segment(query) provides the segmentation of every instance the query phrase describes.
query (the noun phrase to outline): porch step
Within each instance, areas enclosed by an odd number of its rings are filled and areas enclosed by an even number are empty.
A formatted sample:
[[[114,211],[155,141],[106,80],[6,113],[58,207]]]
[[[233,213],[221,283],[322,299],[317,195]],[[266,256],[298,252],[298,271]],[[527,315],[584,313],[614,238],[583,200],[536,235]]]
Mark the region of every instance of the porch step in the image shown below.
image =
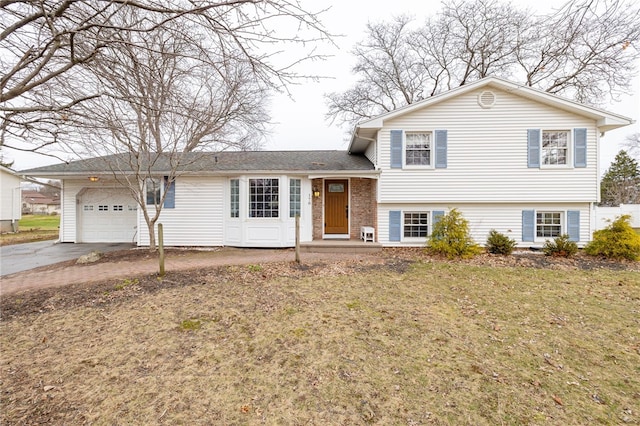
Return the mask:
[[[365,242],[361,240],[317,240],[310,242],[300,243],[300,251],[306,253],[372,253],[379,252],[383,249],[381,243]]]

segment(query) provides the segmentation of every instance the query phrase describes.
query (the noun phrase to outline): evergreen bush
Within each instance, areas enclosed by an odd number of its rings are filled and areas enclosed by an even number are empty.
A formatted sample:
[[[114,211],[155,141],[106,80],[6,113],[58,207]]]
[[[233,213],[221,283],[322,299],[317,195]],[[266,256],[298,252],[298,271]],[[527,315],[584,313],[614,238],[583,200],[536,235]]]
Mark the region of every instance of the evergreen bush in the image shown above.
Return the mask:
[[[516,245],[516,241],[503,234],[499,232],[494,229],[492,229],[489,233],[486,244],[487,251],[493,254],[506,255],[510,255],[513,251]]]
[[[640,260],[640,236],[633,229],[630,224],[630,215],[623,215],[618,217],[604,229],[593,232],[593,240],[585,246],[585,251],[588,255],[597,256],[602,256],[611,259],[625,259],[635,261]]]
[[[481,247],[476,244],[470,235],[468,222],[457,209],[454,208],[448,213],[442,216],[438,222],[434,224],[432,233],[427,243],[427,248],[430,253],[435,254],[443,255],[449,258],[461,257],[465,258],[474,256],[482,251]]]
[[[568,258],[574,256],[578,251],[578,247],[576,243],[570,240],[568,234],[564,234],[552,240],[547,240],[543,247],[543,251],[545,255],[549,256],[560,257],[564,257]]]

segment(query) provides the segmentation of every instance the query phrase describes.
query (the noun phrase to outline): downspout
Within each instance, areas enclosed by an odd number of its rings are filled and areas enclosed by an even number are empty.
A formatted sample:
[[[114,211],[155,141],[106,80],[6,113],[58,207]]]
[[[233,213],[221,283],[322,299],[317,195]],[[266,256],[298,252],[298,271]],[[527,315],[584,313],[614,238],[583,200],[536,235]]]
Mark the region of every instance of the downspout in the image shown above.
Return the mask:
[[[597,129],[596,134],[596,198],[596,202],[591,202],[591,207],[589,235],[588,241],[592,240],[593,233],[595,232],[598,220],[597,215],[597,206],[601,201],[601,197],[600,158],[601,139],[605,134],[605,132],[602,132]]]

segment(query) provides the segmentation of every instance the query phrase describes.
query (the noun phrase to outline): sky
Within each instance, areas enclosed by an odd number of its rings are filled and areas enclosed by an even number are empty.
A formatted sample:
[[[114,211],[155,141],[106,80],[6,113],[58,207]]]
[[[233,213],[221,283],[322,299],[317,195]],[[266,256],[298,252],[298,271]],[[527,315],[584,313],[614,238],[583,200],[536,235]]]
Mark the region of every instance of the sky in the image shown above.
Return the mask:
[[[356,77],[350,72],[355,61],[350,52],[354,45],[365,37],[367,22],[387,20],[396,15],[407,14],[421,21],[440,8],[440,2],[432,0],[395,0],[391,2],[364,0],[301,0],[303,7],[311,11],[328,8],[321,16],[321,20],[330,33],[344,35],[334,40],[339,47],[322,46],[320,51],[333,55],[326,60],[306,63],[298,72],[324,76],[319,82],[307,81],[291,87],[289,96],[283,94],[274,96],[271,103],[272,124],[263,150],[305,150],[326,149],[345,150],[348,146],[348,135],[346,130],[325,120],[327,109],[324,93],[347,90],[353,83]],[[637,120],[635,124],[606,134],[601,140],[600,161],[600,171],[604,172],[614,158],[626,136],[640,131],[640,75],[635,79],[633,92],[621,98],[620,102],[604,106],[606,110]],[[5,160],[15,160],[14,168],[18,170],[58,163],[55,158],[4,150]],[[529,0],[515,0],[514,4],[537,9],[542,12],[548,3]]]

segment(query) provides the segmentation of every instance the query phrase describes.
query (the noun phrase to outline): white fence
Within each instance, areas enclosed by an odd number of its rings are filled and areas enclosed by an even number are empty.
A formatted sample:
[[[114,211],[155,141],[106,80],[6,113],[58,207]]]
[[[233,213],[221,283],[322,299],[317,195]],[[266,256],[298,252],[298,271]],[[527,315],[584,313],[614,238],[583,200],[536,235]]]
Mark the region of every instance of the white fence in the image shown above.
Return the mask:
[[[595,223],[596,231],[605,228],[610,223],[606,220],[612,220],[621,215],[626,214],[631,215],[631,226],[634,228],[640,228],[640,204],[631,204],[627,205],[621,205],[618,207],[596,207],[595,213],[596,225]]]

